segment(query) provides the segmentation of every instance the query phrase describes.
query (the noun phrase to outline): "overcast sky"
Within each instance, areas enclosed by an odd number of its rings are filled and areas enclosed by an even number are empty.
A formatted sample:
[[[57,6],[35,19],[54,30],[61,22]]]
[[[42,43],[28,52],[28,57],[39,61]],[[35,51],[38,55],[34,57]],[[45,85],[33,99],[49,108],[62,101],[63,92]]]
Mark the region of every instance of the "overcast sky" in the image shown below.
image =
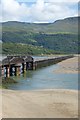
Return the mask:
[[[47,22],[45,23],[54,22],[56,20],[65,18],[69,17],[78,16],[78,1],[80,0],[2,0],[0,5],[0,9],[2,4],[2,16],[1,13],[1,9],[0,12],[0,21],[15,21],[30,22],[39,23],[43,23]]]

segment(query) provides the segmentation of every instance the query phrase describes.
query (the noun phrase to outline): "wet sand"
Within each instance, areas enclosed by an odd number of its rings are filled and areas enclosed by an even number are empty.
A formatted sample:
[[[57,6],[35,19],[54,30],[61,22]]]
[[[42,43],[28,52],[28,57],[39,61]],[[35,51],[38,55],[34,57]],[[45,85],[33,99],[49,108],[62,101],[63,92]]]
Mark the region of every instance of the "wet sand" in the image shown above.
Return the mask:
[[[44,90],[28,91],[19,91],[7,90],[3,89],[2,96],[3,101],[2,103],[2,107],[3,109],[2,114],[3,118],[78,118],[78,92],[77,90],[73,90],[57,89],[53,90],[53,89]],[[55,72],[61,72],[72,73],[76,73],[78,72],[77,67],[78,69],[77,62],[77,57],[75,57],[64,61],[58,64],[61,66],[60,70],[56,70]]]
[[[3,118],[46,118],[70,118],[70,117],[74,118],[78,117],[78,92],[73,90],[46,90],[30,91],[17,91],[7,90],[3,90],[3,102],[2,106],[3,110],[3,115],[2,113]]]

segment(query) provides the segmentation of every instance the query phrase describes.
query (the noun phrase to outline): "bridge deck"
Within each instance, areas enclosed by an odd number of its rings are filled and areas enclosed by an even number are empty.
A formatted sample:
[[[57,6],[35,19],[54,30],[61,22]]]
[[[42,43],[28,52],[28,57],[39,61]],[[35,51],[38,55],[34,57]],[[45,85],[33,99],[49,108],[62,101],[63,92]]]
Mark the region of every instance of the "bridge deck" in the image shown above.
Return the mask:
[[[59,58],[64,58],[62,57],[66,58],[73,57],[73,55],[55,55],[52,57],[34,57],[34,62],[42,61],[47,60],[49,60],[54,59],[52,60]]]

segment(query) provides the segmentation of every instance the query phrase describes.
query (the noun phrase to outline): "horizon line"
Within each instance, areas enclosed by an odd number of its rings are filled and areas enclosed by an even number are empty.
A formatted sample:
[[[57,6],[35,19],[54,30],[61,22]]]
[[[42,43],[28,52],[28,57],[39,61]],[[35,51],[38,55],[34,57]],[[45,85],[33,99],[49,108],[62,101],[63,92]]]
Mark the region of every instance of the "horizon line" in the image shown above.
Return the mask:
[[[64,20],[70,18],[79,18],[80,16],[70,16],[72,17],[67,17],[55,20],[52,22],[31,22],[25,21],[13,20],[3,21],[1,22],[0,20],[0,23],[12,22],[16,22],[27,23],[32,24],[30,23],[37,24],[50,24],[60,20]]]

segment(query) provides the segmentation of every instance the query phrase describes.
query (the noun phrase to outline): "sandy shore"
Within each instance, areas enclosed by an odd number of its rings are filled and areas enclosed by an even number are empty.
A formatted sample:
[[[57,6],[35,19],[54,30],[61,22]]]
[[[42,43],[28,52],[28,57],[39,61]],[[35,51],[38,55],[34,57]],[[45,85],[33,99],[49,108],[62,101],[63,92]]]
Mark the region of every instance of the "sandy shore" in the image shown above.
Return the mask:
[[[53,72],[60,73],[74,73],[72,74],[76,73],[76,74],[80,73],[80,67],[79,69],[80,66],[78,64],[79,60],[78,62],[79,58],[79,57],[76,56],[76,57],[62,61],[63,62],[58,63],[59,67],[58,69],[53,71]]]
[[[47,90],[31,91],[17,91],[7,90],[3,90],[3,102],[2,106],[3,110],[3,119],[4,117],[9,118],[46,118],[70,118],[70,117],[74,118],[78,117],[78,92],[73,90]]]

